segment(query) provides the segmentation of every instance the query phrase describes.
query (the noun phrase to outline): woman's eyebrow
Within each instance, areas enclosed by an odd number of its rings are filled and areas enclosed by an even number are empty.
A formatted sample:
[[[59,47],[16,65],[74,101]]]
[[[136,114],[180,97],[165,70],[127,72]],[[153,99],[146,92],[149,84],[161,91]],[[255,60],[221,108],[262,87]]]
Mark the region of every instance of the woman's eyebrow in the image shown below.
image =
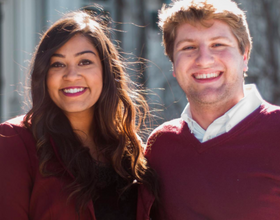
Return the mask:
[[[90,50],[88,50],[80,52],[74,55],[77,56],[87,53],[91,53],[95,55],[96,57],[96,53],[94,53],[94,52]]]
[[[65,56],[61,54],[54,53],[52,56],[53,57],[60,57],[65,58]]]
[[[90,50],[86,50],[86,51],[79,52],[75,54],[75,56],[79,56],[85,54],[86,53],[90,53],[95,55],[96,57],[96,53]],[[65,55],[60,54],[56,53],[55,53],[51,56],[54,57],[58,57],[65,58]]]

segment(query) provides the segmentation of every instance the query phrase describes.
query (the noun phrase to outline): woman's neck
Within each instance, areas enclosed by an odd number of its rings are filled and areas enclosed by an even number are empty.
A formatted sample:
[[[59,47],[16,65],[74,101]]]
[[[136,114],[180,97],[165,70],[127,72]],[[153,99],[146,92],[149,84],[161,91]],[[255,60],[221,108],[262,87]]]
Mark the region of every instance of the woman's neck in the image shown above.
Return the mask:
[[[75,133],[77,133],[79,137],[83,140],[85,137],[83,136],[91,136],[92,128],[93,113],[86,112],[83,112],[79,113],[65,113]]]
[[[84,146],[89,148],[92,158],[98,161],[104,161],[104,159],[98,152],[95,144],[93,138],[92,122],[93,120],[93,111],[88,111],[90,112],[72,113],[66,113],[66,115],[71,124],[71,126],[75,133],[77,134],[81,141],[83,145]]]

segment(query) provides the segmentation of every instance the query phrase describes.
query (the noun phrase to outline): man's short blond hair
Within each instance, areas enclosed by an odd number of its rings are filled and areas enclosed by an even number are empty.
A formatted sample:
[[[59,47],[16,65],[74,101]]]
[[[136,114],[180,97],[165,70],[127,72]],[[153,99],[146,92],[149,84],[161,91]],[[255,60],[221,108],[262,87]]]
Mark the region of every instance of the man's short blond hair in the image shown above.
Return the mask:
[[[199,23],[205,27],[209,27],[209,21],[214,19],[222,21],[228,24],[233,34],[236,38],[238,42],[239,47],[241,54],[244,54],[247,50],[248,54],[248,59],[249,59],[252,46],[252,42],[246,19],[245,13],[238,7],[236,3],[231,0],[181,0],[177,1],[173,1],[168,7],[165,3],[159,12],[159,26],[163,33],[163,44],[165,48],[165,53],[173,63],[173,57],[174,43],[176,36],[176,31],[179,25],[186,23],[193,25]]]

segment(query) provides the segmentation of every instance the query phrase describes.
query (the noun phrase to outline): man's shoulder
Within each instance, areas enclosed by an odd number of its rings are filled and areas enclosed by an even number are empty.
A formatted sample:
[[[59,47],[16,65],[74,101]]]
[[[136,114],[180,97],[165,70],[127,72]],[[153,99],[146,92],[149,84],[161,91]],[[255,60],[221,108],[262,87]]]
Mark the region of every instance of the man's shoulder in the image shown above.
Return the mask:
[[[151,136],[155,134],[156,133],[175,133],[175,134],[179,133],[182,129],[185,123],[181,118],[176,118],[178,119],[175,119],[165,122],[159,126],[152,132]]]
[[[155,129],[153,131],[148,138],[147,147],[148,148],[154,144],[156,140],[157,140],[161,137],[165,137],[169,138],[175,135],[177,136],[179,135],[186,124],[181,118],[177,118],[166,122],[162,124]]]
[[[280,106],[274,105],[269,103],[265,101],[264,101],[261,106],[261,113],[266,116],[270,116],[272,117],[276,116],[276,118],[280,120]]]
[[[274,105],[269,103],[265,101],[265,102],[262,103],[259,109],[260,110],[256,112],[255,117],[257,114],[258,121],[260,125],[263,129],[271,129],[275,131],[279,131],[280,127],[280,106]]]
[[[264,111],[264,113],[271,114],[271,113],[274,114],[280,113],[280,106],[271,104],[271,103],[264,101],[261,106],[262,106],[262,108]]]

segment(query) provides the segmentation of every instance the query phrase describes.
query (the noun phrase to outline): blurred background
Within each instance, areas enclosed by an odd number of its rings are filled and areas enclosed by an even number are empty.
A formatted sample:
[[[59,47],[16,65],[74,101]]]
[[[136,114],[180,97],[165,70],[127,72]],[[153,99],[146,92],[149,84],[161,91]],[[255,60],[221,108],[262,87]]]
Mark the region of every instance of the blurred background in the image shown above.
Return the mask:
[[[161,44],[161,33],[157,26],[157,13],[163,3],[170,3],[170,0],[101,0],[95,1],[87,0],[0,0],[0,82],[0,122],[4,121],[17,115],[24,114],[28,109],[24,92],[29,62],[43,32],[55,21],[61,17],[63,13],[83,8],[94,10],[92,5],[96,3],[102,6],[116,22],[114,27],[124,32],[116,32],[112,38],[121,42],[120,46],[125,53],[124,55],[130,62],[140,57],[146,60],[142,77],[137,77],[135,70],[130,72],[132,79],[144,85],[151,92],[146,96],[152,108],[157,110],[152,113],[156,115],[153,126],[157,126],[164,121],[179,117],[187,101],[184,94],[177,84],[176,79],[172,77],[172,65],[164,54],[164,50]],[[247,17],[253,41],[253,48],[249,66],[248,76],[245,83],[256,83],[263,98],[271,103],[280,105],[280,27],[279,20],[280,0],[236,0],[240,7],[247,12]],[[136,65],[135,68],[144,68]]]

